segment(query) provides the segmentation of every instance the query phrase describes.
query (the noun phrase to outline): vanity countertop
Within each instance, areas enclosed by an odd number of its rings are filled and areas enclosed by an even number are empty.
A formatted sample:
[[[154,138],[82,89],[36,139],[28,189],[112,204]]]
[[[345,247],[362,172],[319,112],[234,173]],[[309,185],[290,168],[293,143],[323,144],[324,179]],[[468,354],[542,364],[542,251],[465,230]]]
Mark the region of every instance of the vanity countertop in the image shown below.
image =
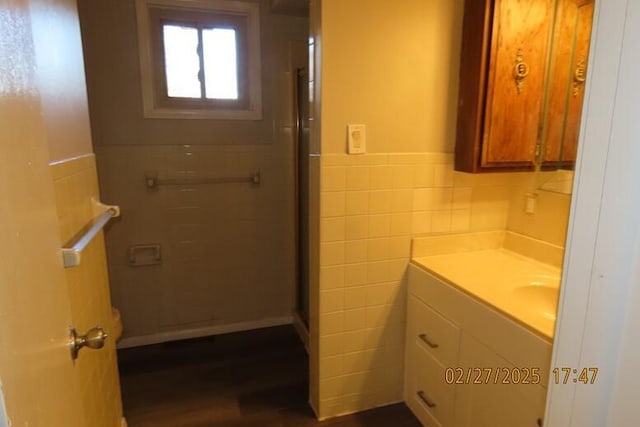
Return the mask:
[[[503,248],[489,249],[414,257],[411,262],[457,288],[498,310],[544,338],[553,340],[561,269]]]

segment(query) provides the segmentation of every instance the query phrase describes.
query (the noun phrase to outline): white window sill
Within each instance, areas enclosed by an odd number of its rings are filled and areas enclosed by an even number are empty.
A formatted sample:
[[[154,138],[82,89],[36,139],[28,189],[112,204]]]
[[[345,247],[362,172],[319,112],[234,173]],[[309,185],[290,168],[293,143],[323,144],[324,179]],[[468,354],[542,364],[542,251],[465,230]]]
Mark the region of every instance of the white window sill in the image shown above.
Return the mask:
[[[258,110],[210,110],[188,109],[173,109],[153,108],[151,109],[145,109],[144,117],[151,119],[199,119],[222,120],[262,120],[262,112]]]

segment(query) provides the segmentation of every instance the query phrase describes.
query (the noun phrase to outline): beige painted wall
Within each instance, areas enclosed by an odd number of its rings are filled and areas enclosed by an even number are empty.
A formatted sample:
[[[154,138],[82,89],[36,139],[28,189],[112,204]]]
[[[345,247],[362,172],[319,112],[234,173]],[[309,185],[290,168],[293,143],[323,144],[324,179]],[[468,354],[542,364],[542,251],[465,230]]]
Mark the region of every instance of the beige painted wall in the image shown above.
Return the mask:
[[[37,62],[37,75],[39,83],[43,117],[47,133],[51,161],[57,161],[87,154],[92,152],[84,68],[76,0],[39,0],[30,2],[30,7],[33,12],[33,21],[34,45]]]
[[[121,310],[124,327],[122,344],[133,345],[180,337],[194,336],[289,321],[295,302],[294,132],[292,68],[306,66],[306,58],[291,54],[307,44],[308,19],[270,14],[268,0],[261,1],[261,30],[264,121],[248,121],[143,119],[134,2],[128,0],[106,1],[80,0],[80,8],[87,64],[87,77],[92,125],[103,200],[122,207],[122,217],[106,234],[114,305]],[[144,185],[144,174],[152,170],[161,178],[195,178],[244,176],[259,168],[263,179],[259,188],[241,184],[164,187],[149,192]],[[158,242],[162,248],[162,265],[133,268],[128,261],[128,251],[131,246]]]
[[[405,0],[399,1],[377,0],[324,0],[322,10],[323,55],[322,60],[322,153],[344,153],[346,149],[346,127],[348,123],[363,123],[367,125],[368,153],[400,152],[452,152],[454,146],[457,91],[463,0]]]

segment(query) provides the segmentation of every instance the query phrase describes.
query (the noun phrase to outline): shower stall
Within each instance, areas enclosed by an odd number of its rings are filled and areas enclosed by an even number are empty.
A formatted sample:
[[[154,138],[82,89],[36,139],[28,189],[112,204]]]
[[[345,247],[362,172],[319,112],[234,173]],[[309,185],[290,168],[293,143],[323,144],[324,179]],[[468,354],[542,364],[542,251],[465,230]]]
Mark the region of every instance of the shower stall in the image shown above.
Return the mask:
[[[296,132],[295,147],[296,199],[296,219],[297,279],[297,308],[295,314],[297,318],[297,326],[302,326],[301,336],[308,332],[309,318],[309,198],[309,170],[308,166],[310,133],[309,126],[309,84],[308,72],[306,68],[298,68],[295,72],[295,114]]]

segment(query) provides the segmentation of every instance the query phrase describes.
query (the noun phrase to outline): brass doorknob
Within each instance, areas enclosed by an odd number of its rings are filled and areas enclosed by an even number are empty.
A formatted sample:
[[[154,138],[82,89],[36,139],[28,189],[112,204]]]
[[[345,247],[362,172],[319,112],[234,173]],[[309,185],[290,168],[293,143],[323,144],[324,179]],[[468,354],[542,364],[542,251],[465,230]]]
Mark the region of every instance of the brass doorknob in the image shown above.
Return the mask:
[[[75,328],[71,328],[70,333],[70,343],[69,343],[73,360],[77,359],[79,351],[84,347],[87,347],[93,349],[99,349],[103,347],[108,334],[100,326],[96,326],[88,331],[85,335],[79,335]]]

